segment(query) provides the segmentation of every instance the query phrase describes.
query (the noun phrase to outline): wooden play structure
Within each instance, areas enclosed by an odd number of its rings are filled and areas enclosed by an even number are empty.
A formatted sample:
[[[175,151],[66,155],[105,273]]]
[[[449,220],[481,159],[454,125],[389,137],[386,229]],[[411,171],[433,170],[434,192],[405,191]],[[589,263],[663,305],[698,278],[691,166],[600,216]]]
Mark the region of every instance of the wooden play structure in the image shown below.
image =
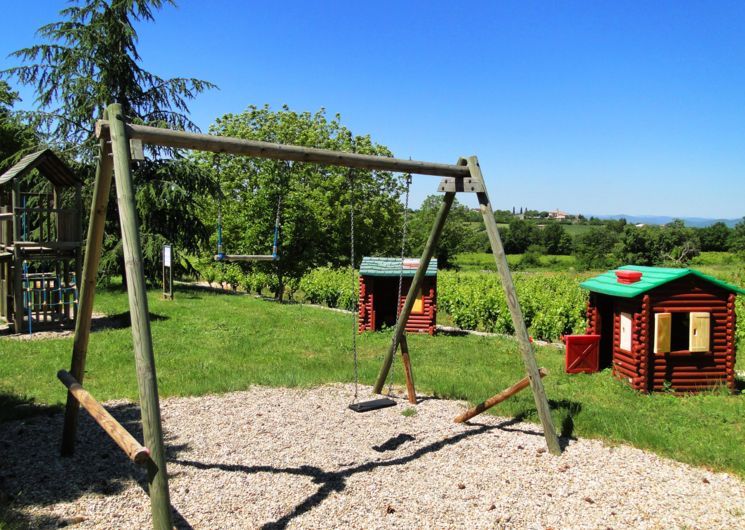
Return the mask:
[[[634,389],[644,392],[670,390],[680,393],[699,392],[722,384],[735,390],[735,299],[737,294],[745,294],[742,289],[692,269],[631,266],[625,266],[582,282],[581,286],[590,291],[587,311],[588,323],[587,334],[597,336],[597,352],[600,368],[612,366],[614,376],[629,382]]]
[[[160,146],[346,167],[444,177],[437,187],[444,197],[394,328],[393,336],[374,386],[374,392],[380,394],[399,348],[407,354],[405,326],[412,312],[452,204],[458,193],[474,193],[477,198],[510,310],[527,376],[525,387],[531,386],[548,449],[553,454],[560,454],[561,450],[551,416],[548,402],[518,301],[479,164],[475,156],[459,159],[457,164],[433,163],[215,136],[136,125],[125,122],[120,104],[113,104],[108,107],[96,127],[100,151],[91,210],[78,317],[75,330],[68,394],[63,436],[63,454],[73,453],[76,434],[80,392],[72,392],[73,384],[82,384],[90,334],[93,303],[107,205],[113,176],[117,194],[123,245],[144,440],[149,456],[146,460],[148,486],[154,528],[171,530],[172,520],[154,356],[138,227],[130,162],[130,141]],[[489,408],[486,402],[478,407],[477,413]],[[413,380],[408,372],[407,383],[413,391]],[[512,388],[510,395],[520,388]]]
[[[82,242],[81,237],[81,182],[62,160],[49,149],[44,149],[23,158],[0,177],[0,317],[13,324],[16,333],[29,332],[38,329],[71,326],[77,314],[78,282],[80,277]]]
[[[404,258],[366,257],[361,261],[359,284],[359,332],[380,330],[384,326],[391,326],[395,325],[398,312],[405,302],[405,297],[398,295],[399,274],[402,278],[403,292],[408,292],[415,273],[419,266],[419,259]],[[405,325],[405,332],[426,332],[434,336],[436,325],[437,259],[433,258],[427,268],[409,317]]]

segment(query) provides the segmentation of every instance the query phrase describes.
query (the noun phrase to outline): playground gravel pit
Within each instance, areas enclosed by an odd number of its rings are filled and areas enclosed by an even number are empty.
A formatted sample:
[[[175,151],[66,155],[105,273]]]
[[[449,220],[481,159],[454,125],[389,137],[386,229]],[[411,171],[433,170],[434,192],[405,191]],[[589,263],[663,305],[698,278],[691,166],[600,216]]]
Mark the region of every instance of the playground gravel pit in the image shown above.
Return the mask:
[[[540,426],[484,414],[465,424],[455,424],[452,419],[466,407],[462,402],[423,398],[414,412],[401,413],[413,407],[401,398],[397,406],[360,415],[348,409],[354,387],[345,384],[306,389],[254,387],[247,391],[188,398],[169,398],[161,400],[175,527],[200,529],[285,528],[463,528],[592,529],[745,528],[745,482],[732,475],[684,465],[635,448],[584,439],[562,439],[566,449],[560,458],[547,453]],[[151,524],[144,470],[134,465],[84,412],[81,416],[78,449],[73,458],[58,457],[63,414],[56,413],[0,424],[0,519],[14,528],[149,528]],[[141,440],[137,404],[113,400],[105,405],[119,421]]]

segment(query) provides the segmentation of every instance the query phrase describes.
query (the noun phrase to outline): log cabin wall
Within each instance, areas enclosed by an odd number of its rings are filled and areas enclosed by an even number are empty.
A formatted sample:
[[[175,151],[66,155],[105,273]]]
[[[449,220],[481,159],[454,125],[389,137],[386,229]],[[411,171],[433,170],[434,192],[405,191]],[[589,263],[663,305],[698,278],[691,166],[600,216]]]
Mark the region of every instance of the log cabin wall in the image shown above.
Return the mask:
[[[640,299],[633,299],[629,300],[617,298],[613,300],[613,321],[612,372],[615,377],[628,381],[632,388],[642,391],[646,390],[646,384],[645,361],[642,357],[642,351],[640,347],[641,327],[640,323],[643,321],[642,303]],[[630,338],[628,342],[629,347],[625,349],[622,339],[622,322],[624,314],[629,315],[628,321]]]
[[[710,344],[709,351],[697,352],[679,348],[667,353],[650,353],[650,371],[649,389],[655,391],[665,390],[669,388],[676,392],[696,392],[724,384],[734,391],[734,367],[736,354],[734,340],[735,319],[734,306],[735,295],[726,290],[694,276],[688,276],[649,291],[651,310],[650,318],[651,328],[654,328],[654,313],[682,313],[689,314],[693,312],[709,313],[710,317]],[[653,351],[654,329],[647,342],[649,352]]]
[[[359,281],[359,291],[358,328],[359,332],[380,330],[384,323],[388,324],[395,323],[396,311],[396,298],[398,294],[398,278],[366,276],[362,275]],[[422,311],[412,311],[405,328],[407,332],[426,332],[433,336],[436,330],[436,277],[425,277],[422,289]],[[404,304],[412,279],[404,277],[402,285],[402,294],[398,301],[399,310]]]

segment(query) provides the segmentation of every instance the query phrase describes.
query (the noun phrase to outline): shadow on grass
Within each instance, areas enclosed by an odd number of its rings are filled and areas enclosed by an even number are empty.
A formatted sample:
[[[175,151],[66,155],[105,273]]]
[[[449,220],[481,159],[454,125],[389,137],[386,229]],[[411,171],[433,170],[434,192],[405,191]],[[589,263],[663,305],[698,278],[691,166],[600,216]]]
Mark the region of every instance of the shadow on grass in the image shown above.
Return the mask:
[[[33,398],[27,398],[8,393],[0,392],[0,423],[29,418],[37,416],[51,416],[62,411],[63,407],[60,405],[37,404]]]
[[[130,480],[136,481],[143,489],[143,497],[147,496],[147,478],[145,469],[134,465],[99,426],[83,410],[81,413],[75,455],[65,458],[59,456],[63,418],[62,414],[50,414],[63,408],[40,406],[19,397],[1,395],[0,408],[14,401],[24,413],[18,415],[23,420],[0,423],[0,450],[4,456],[0,470],[0,528],[57,528],[81,523],[81,518],[33,514],[30,509],[57,503],[72,502],[86,494],[117,495],[126,489]],[[128,403],[107,407],[108,411],[137,439],[142,439],[139,405]],[[175,458],[186,449],[185,445],[169,444],[166,439],[168,459]],[[174,508],[174,520],[180,528],[192,528]]]
[[[131,327],[131,316],[129,311],[125,311],[114,315],[107,315],[92,319],[92,331],[97,331],[107,329],[123,329]],[[164,321],[169,320],[169,317],[150,312],[149,315],[150,322]]]

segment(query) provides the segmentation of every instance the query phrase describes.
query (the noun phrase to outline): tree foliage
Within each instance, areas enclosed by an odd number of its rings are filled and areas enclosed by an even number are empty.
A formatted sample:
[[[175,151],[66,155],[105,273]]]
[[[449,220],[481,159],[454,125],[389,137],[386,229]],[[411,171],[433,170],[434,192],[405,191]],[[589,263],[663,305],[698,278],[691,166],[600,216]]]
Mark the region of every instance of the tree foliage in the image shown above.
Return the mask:
[[[454,256],[459,252],[484,251],[488,249],[488,240],[485,233],[481,229],[484,222],[478,223],[472,221],[473,217],[470,210],[455,199],[448,215],[434,255],[438,260],[438,267],[443,268],[451,267]],[[431,195],[426,197],[419,209],[412,213],[407,248],[407,254],[417,257],[421,255],[443,201],[443,195]]]
[[[17,93],[12,90],[6,81],[0,80],[0,174],[6,170],[37,145],[38,139],[33,129],[22,123],[12,111],[12,107],[19,99]]]
[[[279,280],[279,294],[286,278],[298,278],[313,267],[348,265],[350,253],[350,203],[354,201],[356,266],[364,255],[399,255],[402,209],[400,200],[402,189],[401,179],[387,172],[355,170],[337,167],[222,155],[200,154],[196,158],[205,171],[211,172],[219,183],[222,196],[222,212],[224,249],[226,254],[270,254],[277,210],[281,221],[278,262],[253,264],[253,269],[267,267]],[[287,107],[275,112],[267,106],[260,108],[252,106],[242,113],[224,115],[210,129],[213,134],[391,157],[391,152],[384,146],[377,144],[368,136],[358,136],[342,125],[338,114],[330,120],[323,109],[315,113],[292,111]],[[204,204],[202,221],[216,233],[217,200],[210,198]],[[204,251],[215,253],[216,243],[213,236],[211,249]]]
[[[176,5],[172,0],[89,0],[63,9],[60,13],[62,20],[41,27],[37,32],[43,42],[14,52],[13,56],[26,64],[5,70],[4,74],[34,88],[39,110],[28,113],[28,117],[71,158],[87,162],[78,173],[86,182],[85,196],[90,199],[96,141],[93,135],[94,123],[106,105],[113,102],[121,104],[124,116],[129,121],[179,129],[197,129],[188,116],[187,102],[201,92],[215,86],[208,82],[193,78],[177,78],[165,79],[142,68],[135,23],[154,21],[154,13],[167,5]],[[173,243],[182,256],[201,247],[206,230],[195,210],[199,196],[214,190],[207,178],[172,151],[168,159],[136,163],[133,171],[146,271],[151,279],[157,277],[161,246],[165,242]],[[102,262],[104,272],[110,275],[123,273],[123,264],[117,204],[113,197],[109,204]]]
[[[138,36],[134,26],[135,22],[154,21],[154,13],[166,5],[175,5],[174,0],[89,0],[81,5],[72,5],[60,11],[62,20],[42,26],[36,33],[44,42],[14,52],[12,56],[26,63],[4,71],[4,75],[16,78],[20,83],[34,88],[39,109],[29,114],[38,127],[49,132],[52,138],[65,143],[64,148],[80,148],[77,153],[90,159],[94,153],[93,125],[105,106],[113,102],[121,103],[124,115],[131,121],[180,129],[197,129],[188,116],[187,101],[214,85],[204,80],[180,77],[165,79],[142,68],[137,46]]]

